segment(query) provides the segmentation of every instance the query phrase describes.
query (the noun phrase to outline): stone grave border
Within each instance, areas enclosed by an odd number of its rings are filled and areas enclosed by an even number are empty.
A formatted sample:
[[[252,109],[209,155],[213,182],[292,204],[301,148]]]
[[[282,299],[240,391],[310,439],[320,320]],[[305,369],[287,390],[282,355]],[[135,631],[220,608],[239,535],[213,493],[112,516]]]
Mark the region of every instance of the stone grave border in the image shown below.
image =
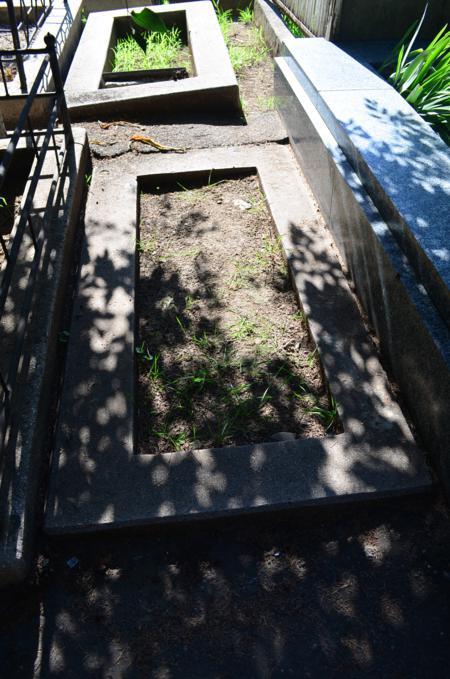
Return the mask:
[[[205,0],[168,5],[155,5],[151,9],[158,13],[185,12],[188,38],[195,70],[195,76],[183,80],[140,84],[101,90],[102,73],[108,57],[114,20],[119,17],[127,16],[127,10],[115,10],[90,13],[65,84],[66,97],[72,119],[89,118],[121,113],[125,111],[135,113],[143,110],[147,114],[155,112],[198,111],[210,110],[236,112],[241,111],[237,82],[212,4]]]
[[[47,504],[45,530],[53,535],[204,518],[213,518],[274,509],[329,504],[427,491],[432,484],[423,453],[418,449],[398,404],[393,400],[387,380],[337,258],[331,240],[318,215],[318,211],[289,148],[276,145],[257,147],[211,149],[147,158],[126,156],[94,171],[86,212],[86,236],[77,298],[74,307],[60,415]],[[330,389],[337,401],[344,433],[318,438],[152,455],[134,454],[135,334],[134,294],[136,271],[135,250],[139,189],[148,179],[175,179],[201,173],[206,178],[212,170],[237,174],[251,170],[258,176],[283,246],[295,290],[305,311]]]

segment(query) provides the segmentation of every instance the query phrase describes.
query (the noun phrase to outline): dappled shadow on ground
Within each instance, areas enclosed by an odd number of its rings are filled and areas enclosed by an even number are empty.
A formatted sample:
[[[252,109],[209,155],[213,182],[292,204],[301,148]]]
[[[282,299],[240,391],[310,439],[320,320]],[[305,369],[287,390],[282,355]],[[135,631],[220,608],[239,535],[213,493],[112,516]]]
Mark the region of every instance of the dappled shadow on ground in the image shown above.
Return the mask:
[[[235,677],[269,677],[284,674],[311,676],[364,674],[378,676],[382,666],[388,675],[399,669],[399,648],[405,650],[404,673],[425,665],[414,641],[425,634],[428,652],[446,659],[448,651],[436,629],[445,618],[440,592],[446,588],[445,549],[446,521],[436,509],[422,516],[412,503],[368,513],[360,509],[341,512],[338,520],[330,515],[311,514],[256,518],[200,527],[156,528],[133,536],[115,535],[44,545],[35,587],[23,590],[6,609],[4,619],[17,614],[17,624],[5,637],[3,648],[11,675],[29,676],[35,662],[38,677]],[[130,305],[136,256],[111,237],[118,225],[130,227],[122,213],[90,224],[105,241],[82,278],[73,316],[84,321],[76,352],[69,360],[88,363],[88,371],[73,374],[68,410],[71,420],[64,436],[53,508],[70,523],[144,522],[151,512],[162,519],[218,508],[223,511],[272,502],[278,484],[287,495],[300,480],[311,497],[335,496],[352,488],[375,488],[392,473],[400,481],[414,473],[404,470],[401,450],[393,457],[389,443],[410,445],[395,416],[386,411],[367,342],[360,343],[349,317],[345,333],[332,335],[328,327],[330,308],[343,291],[337,263],[330,261],[314,233],[315,224],[291,224],[291,240],[301,251],[293,274],[305,276],[304,288],[310,307],[314,296],[324,315],[313,313],[329,381],[342,407],[341,417],[348,436],[337,436],[334,451],[329,437],[311,442],[311,448],[299,450],[299,478],[283,465],[283,447],[269,456],[261,445],[235,452],[241,458],[239,479],[225,448],[203,454],[175,453],[165,456],[135,456],[131,445],[130,350],[133,356],[134,310]],[[433,551],[428,532],[439,538],[432,568],[439,570],[437,585],[428,572],[422,545]],[[338,359],[338,351],[359,366],[362,384],[355,383]],[[113,310],[121,312],[113,338],[108,332]],[[316,257],[316,269],[307,274],[306,252]],[[432,610],[438,602],[440,618],[435,628]],[[117,284],[110,288],[111,266]],[[423,613],[417,620],[412,617],[419,607]],[[117,250],[113,266],[110,251]]]
[[[448,606],[449,578],[448,518],[443,508],[416,500],[379,507],[341,509],[338,519],[329,513],[283,514],[208,525],[160,529],[130,535],[67,541],[44,545],[41,566],[35,584],[2,598],[2,639],[0,643],[3,671],[7,677],[112,677],[135,678],[324,676],[349,677],[445,677],[450,654]],[[80,562],[72,569],[65,562],[75,555]]]

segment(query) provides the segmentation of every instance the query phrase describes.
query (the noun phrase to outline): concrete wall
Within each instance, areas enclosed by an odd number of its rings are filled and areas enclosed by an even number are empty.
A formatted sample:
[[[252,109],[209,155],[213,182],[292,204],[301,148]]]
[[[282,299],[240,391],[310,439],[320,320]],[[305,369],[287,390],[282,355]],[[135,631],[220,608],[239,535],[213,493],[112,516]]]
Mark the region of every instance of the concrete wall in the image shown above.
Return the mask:
[[[332,103],[325,93],[327,85],[333,88],[332,98],[339,97],[350,105],[353,125],[349,135],[356,134],[360,140],[367,138],[370,150],[380,149],[373,138],[380,112],[374,102],[386,102],[392,97],[381,81],[377,84],[375,75],[368,71],[365,77],[359,64],[351,65],[346,56],[339,65],[339,50],[324,40],[297,41],[310,44],[309,56],[316,66],[316,81],[305,59],[287,49],[287,55],[276,59],[275,88],[277,107],[286,125],[293,148],[333,234],[337,247],[370,323],[378,338],[386,366],[400,388],[403,400],[413,420],[422,443],[433,460],[435,467],[450,496],[450,426],[447,406],[450,401],[450,320],[444,300],[447,287],[443,286],[444,297],[435,298],[436,291],[426,275],[427,267],[416,269],[416,262],[386,215],[375,184],[368,185],[363,168],[363,148],[357,159],[337,136],[337,126],[330,118],[330,109],[324,107],[324,102]],[[406,178],[401,176],[402,163],[408,159],[405,145],[411,143],[409,163],[404,166],[416,191],[411,200],[411,215],[416,215],[423,207],[419,191],[424,191],[433,171],[440,172],[441,167],[428,164],[428,156],[436,152],[444,165],[446,161],[437,135],[424,156],[415,145],[416,137],[420,142],[421,134],[408,141],[405,125],[396,125],[394,119],[391,127],[399,133],[405,133],[402,153],[385,133],[380,156],[372,156],[373,167],[389,157],[397,168],[394,179],[398,185],[396,197],[400,204]],[[438,226],[436,220],[442,211],[444,218],[450,204],[444,181],[437,180],[430,223],[426,230],[428,237],[440,239],[444,250],[448,249],[448,219]],[[367,127],[358,115],[356,103],[358,91],[365,86],[369,87],[370,107],[365,111]],[[325,52],[323,61],[334,66],[326,70],[319,68],[322,62],[314,52],[314,44]],[[414,167],[422,159],[424,163],[422,174]],[[417,125],[423,124],[423,134],[429,135],[426,124],[417,120]],[[447,272],[441,268],[441,283],[445,282]],[[384,178],[388,171],[384,165]]]

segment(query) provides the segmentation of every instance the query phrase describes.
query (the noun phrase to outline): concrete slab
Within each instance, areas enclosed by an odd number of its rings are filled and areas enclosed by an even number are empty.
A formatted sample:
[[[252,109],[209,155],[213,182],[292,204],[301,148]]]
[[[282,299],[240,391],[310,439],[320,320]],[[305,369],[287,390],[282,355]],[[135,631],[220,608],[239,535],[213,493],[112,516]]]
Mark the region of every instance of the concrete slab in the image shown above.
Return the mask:
[[[291,69],[288,59],[278,58],[275,67],[275,90],[279,110],[285,122],[296,155],[322,208],[345,266],[354,282],[359,299],[379,340],[383,358],[400,387],[403,399],[445,485],[450,489],[450,461],[448,455],[450,443],[450,428],[447,413],[450,396],[450,332],[394,236],[307,93]]]
[[[294,38],[291,34],[290,39],[285,41],[283,48],[282,56],[288,56],[299,65],[304,76],[304,80],[302,84],[308,92],[366,90],[392,90],[391,86],[382,78],[374,72],[369,70],[333,44],[323,38],[315,38],[306,40]]]
[[[1,458],[0,503],[0,584],[23,579],[30,564],[37,511],[37,496],[42,470],[45,443],[50,425],[49,412],[54,390],[55,356],[66,284],[70,270],[72,247],[77,224],[84,182],[84,171],[87,160],[87,138],[84,130],[73,129],[75,144],[68,154],[63,175],[59,180],[54,153],[49,151],[33,203],[33,214],[46,220],[48,235],[44,245],[39,271],[34,290],[32,311],[26,335],[24,355],[28,359],[22,361],[12,404],[7,442]],[[7,337],[2,333],[2,347],[7,343]]]
[[[82,268],[80,290],[75,308],[57,442],[51,476],[45,524],[48,533],[80,532],[196,517],[203,518],[292,506],[301,506],[424,491],[432,485],[422,452],[417,448],[401,410],[390,394],[387,378],[377,358],[316,207],[289,148],[269,145],[262,147],[238,147],[204,150],[147,158],[126,156],[120,161],[105,161],[93,177],[86,218],[86,253],[91,253]],[[230,169],[238,171],[254,169],[258,175],[286,254],[295,285],[310,322],[311,333],[318,346],[324,369],[337,402],[345,434],[318,439],[159,455],[136,456],[132,448],[134,371],[133,333],[134,329],[133,303],[136,197],[134,186],[146,178]]]
[[[334,45],[322,39],[300,40],[293,39],[284,46],[288,65],[320,114],[376,206],[396,237],[445,322],[450,328],[450,251],[448,245],[450,231],[450,151],[435,132],[389,84]]]
[[[210,117],[207,122],[191,122],[154,125],[143,125],[139,133],[153,138],[163,145],[186,149],[218,147],[224,146],[256,144],[272,142],[284,143],[288,141],[286,130],[277,112],[273,111],[251,113],[246,117],[247,125],[238,120],[235,125],[223,125],[223,121],[214,117]],[[86,123],[89,135],[92,155],[101,159],[115,157],[125,154],[130,150],[129,134],[126,129],[117,128],[114,144],[110,143],[108,134],[103,135],[103,131],[94,123]],[[139,153],[158,154],[158,151],[149,145],[141,144],[139,148]],[[107,141],[107,145],[103,145],[103,140]]]
[[[65,86],[68,106],[73,119],[89,118],[126,111],[137,113],[144,110],[146,114],[165,111],[170,112],[177,107],[183,112],[195,110],[202,113],[209,110],[236,112],[241,110],[237,82],[212,4],[205,0],[168,5],[154,6],[153,11],[160,13],[185,12],[188,40],[194,64],[195,76],[183,80],[142,84],[109,89],[101,89],[102,75],[107,61],[115,19],[127,16],[127,10],[115,10],[108,12],[95,12],[90,14],[67,78]]]

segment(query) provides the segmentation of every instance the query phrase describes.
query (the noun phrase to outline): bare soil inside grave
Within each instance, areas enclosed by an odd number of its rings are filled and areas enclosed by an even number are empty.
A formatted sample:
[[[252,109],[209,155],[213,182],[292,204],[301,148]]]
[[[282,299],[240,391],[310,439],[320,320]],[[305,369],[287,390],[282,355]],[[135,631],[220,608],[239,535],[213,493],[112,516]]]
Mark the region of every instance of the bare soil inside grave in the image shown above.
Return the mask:
[[[278,240],[272,233],[272,222],[256,178],[252,176],[225,180],[194,188],[187,185],[141,194],[141,221],[137,245],[139,256],[139,282],[137,290],[137,308],[139,321],[138,356],[138,452],[143,453],[160,453],[178,449],[198,448],[266,441],[281,431],[294,433],[296,437],[321,437],[334,422],[315,349],[309,339],[306,325],[292,289]]]

